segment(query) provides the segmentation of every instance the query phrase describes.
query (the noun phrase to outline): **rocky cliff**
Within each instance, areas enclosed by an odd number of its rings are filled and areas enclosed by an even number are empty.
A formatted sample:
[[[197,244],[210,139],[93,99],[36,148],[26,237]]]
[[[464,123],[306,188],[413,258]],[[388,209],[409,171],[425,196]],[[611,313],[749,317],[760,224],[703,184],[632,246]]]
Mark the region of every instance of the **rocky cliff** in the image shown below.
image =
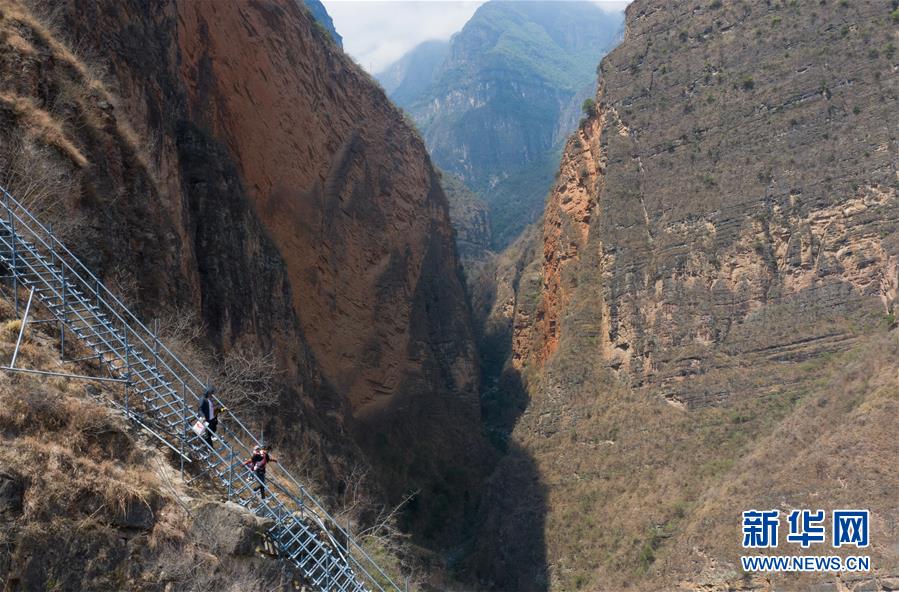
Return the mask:
[[[882,575],[896,572],[896,513],[887,493],[895,484],[897,451],[886,435],[896,406],[887,393],[894,388],[895,315],[899,253],[897,227],[896,36],[888,2],[822,3],[662,2],[642,0],[628,6],[626,39],[602,62],[596,112],[570,136],[530,260],[521,244],[505,254],[491,276],[480,310],[492,334],[511,334],[511,349],[499,384],[525,384],[518,396],[508,389],[499,396],[525,401],[520,417],[512,416],[510,445],[521,452],[502,462],[498,476],[530,457],[537,472],[540,496],[517,500],[515,490],[495,480],[475,566],[481,578],[509,587],[509,564],[520,567],[531,589],[764,589],[805,590],[816,584],[843,590],[827,576],[763,580],[739,571],[739,512],[746,508],[869,507],[880,524],[871,554]],[[509,546],[514,522],[544,534],[530,545]],[[543,498],[545,512],[532,515],[534,500]]]
[[[445,172],[440,181],[448,200],[450,216],[456,237],[456,243],[460,258],[469,276],[476,272],[479,266],[491,256],[491,232],[487,205],[477,195],[472,192],[457,178]]]
[[[404,71],[404,83],[395,84],[390,96],[407,109],[422,129],[433,159],[441,168],[458,177],[485,200],[490,211],[494,249],[511,244],[526,225],[540,215],[562,144],[580,116],[581,101],[592,93],[597,61],[617,40],[621,18],[619,13],[606,13],[590,2],[487,2],[479,8],[460,32],[451,38],[448,48],[438,45],[417,48],[384,74],[387,79]]]
[[[350,61],[297,2],[208,3],[174,2],[154,4],[72,0],[41,16],[40,8],[4,2],[8,28],[4,53],[12,116],[35,130],[20,134],[62,153],[51,161],[75,181],[60,192],[64,209],[84,218],[77,226],[78,251],[107,278],[120,274],[146,317],[170,309],[199,311],[212,346],[221,353],[240,346],[274,354],[281,392],[278,410],[263,414],[268,434],[298,453],[308,453],[336,493],[353,463],[375,466],[368,486],[398,500],[409,490],[420,490],[408,525],[432,537],[449,536],[465,508],[452,502],[476,480],[483,461],[477,394],[478,376],[470,321],[443,192],[420,139],[372,81]],[[89,68],[65,47],[71,42],[103,68]],[[436,504],[444,514],[431,520],[429,509]]]
[[[675,403],[702,405],[763,391],[779,378],[776,368],[850,346],[854,338],[892,312],[897,291],[896,130],[887,124],[897,89],[889,73],[895,60],[890,24],[875,4],[818,9],[795,7],[750,10],[736,6],[673,8],[662,11],[638,3],[631,10],[627,42],[603,63],[597,114],[569,140],[558,181],[545,216],[542,302],[531,339],[526,339],[516,355],[540,365],[556,350],[570,302],[577,292],[593,292],[597,308],[582,321],[595,321],[595,355],[629,384],[650,387]],[[768,379],[752,386],[735,378],[734,369],[747,366],[763,369]],[[815,33],[821,43],[796,43],[797,36]],[[596,279],[587,289],[578,285],[584,276]]]

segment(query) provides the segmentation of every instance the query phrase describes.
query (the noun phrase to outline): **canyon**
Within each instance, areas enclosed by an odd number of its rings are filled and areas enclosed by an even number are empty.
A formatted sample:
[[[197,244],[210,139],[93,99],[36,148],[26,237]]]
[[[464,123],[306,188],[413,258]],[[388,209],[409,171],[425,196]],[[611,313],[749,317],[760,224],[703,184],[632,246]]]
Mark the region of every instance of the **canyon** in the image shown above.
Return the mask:
[[[202,347],[217,359],[245,350],[274,360],[277,400],[254,411],[261,431],[310,477],[326,498],[361,490],[375,509],[414,497],[402,516],[404,528],[429,541],[456,541],[477,501],[477,484],[492,458],[480,427],[476,349],[445,197],[422,141],[373,81],[348,58],[302,6],[293,2],[207,3],[175,2],[153,4],[74,0],[56,4],[4,2],[2,63],[4,182],[18,196],[37,183],[48,190],[29,203],[100,277],[115,287],[145,319],[197,319]]]
[[[581,103],[593,93],[597,62],[618,41],[621,25],[621,13],[604,11],[592,2],[488,2],[479,7],[463,28],[448,41],[429,41],[417,46],[378,76],[392,98],[420,127],[435,164],[461,180],[486,203],[493,249],[502,249],[515,240],[522,230],[539,216],[564,141],[581,116]]]
[[[321,4],[279,0],[224,2],[69,0],[58,3],[0,0],[0,178],[144,318],[196,322],[195,346],[215,361],[239,352],[271,358],[276,399],[253,408],[255,426],[354,532],[391,531],[373,552],[398,577],[411,577],[413,590],[889,590],[899,573],[895,416],[899,413],[895,302],[899,285],[896,5],[885,2],[635,0],[625,10],[623,39],[612,49],[620,22],[595,13],[571,25],[585,7],[540,5],[489,2],[450,43],[428,43],[380,79],[423,129],[423,138],[387,95],[345,52]],[[262,553],[265,525],[175,481],[164,459],[80,387],[3,376],[0,385],[0,516],[7,537],[0,549],[0,582],[27,588],[174,590],[196,586],[181,564],[153,579],[174,550],[199,562],[198,581],[224,589],[288,589],[294,577]],[[740,570],[739,513],[746,508],[870,508],[872,577],[751,575]],[[32,331],[24,359],[44,369],[53,364],[55,333]],[[206,521],[241,533],[216,549],[190,529]],[[7,303],[0,304],[0,350],[10,353],[16,321]],[[512,154],[461,137],[495,136],[525,152]],[[56,531],[67,534],[71,550],[41,554]],[[46,476],[16,464],[27,453],[48,464]],[[505,88],[486,79],[498,73],[527,77]],[[540,15],[549,23],[529,46],[527,33]],[[98,454],[105,459],[95,475],[78,472]],[[258,573],[257,581],[237,582],[240,570]],[[42,397],[69,411],[50,414]]]

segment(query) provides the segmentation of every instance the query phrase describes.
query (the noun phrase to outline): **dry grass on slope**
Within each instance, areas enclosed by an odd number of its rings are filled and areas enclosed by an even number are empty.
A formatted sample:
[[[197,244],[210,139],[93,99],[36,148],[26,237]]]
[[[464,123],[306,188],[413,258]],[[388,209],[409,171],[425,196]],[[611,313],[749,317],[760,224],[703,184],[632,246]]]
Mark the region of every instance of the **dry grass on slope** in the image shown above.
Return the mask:
[[[65,134],[59,121],[54,119],[50,114],[37,106],[29,97],[17,96],[6,93],[0,93],[0,109],[4,109],[20,120],[19,123],[31,134],[41,139],[44,143],[56,147],[78,167],[85,167],[88,163],[87,159],[83,154]]]
[[[73,50],[57,29],[57,7],[51,2],[34,1],[0,0],[0,110],[10,116],[27,135],[57,149],[79,169],[91,165],[87,154],[88,144],[96,144],[96,139],[110,134],[125,148],[127,153],[147,171],[152,170],[148,150],[127,119],[123,117],[115,94],[111,92],[101,69]]]
[[[899,439],[895,438],[899,412],[899,333],[873,336],[868,342],[845,354],[829,360],[808,363],[807,372],[820,375],[812,388],[791,413],[770,432],[755,443],[749,453],[739,459],[723,480],[705,493],[672,551],[672,561],[678,561],[678,550],[697,548],[721,558],[722,568],[714,577],[736,569],[735,560],[741,553],[739,537],[735,535],[736,511],[749,508],[780,509],[782,517],[794,509],[828,510],[847,508],[871,509],[871,547],[863,552],[853,548],[837,554],[869,554],[879,574],[899,571],[899,509],[896,505],[896,493],[899,489]],[[808,582],[821,580],[821,576],[801,578],[792,576],[777,581],[785,589],[804,589]],[[779,554],[798,552],[797,546],[782,545]],[[828,544],[815,552],[832,553]]]
[[[136,514],[151,514],[159,496],[160,481],[150,466],[154,451],[139,446],[129,434],[123,418],[114,415],[99,403],[84,397],[85,383],[65,379],[4,372],[0,374],[0,467],[22,478],[34,494],[26,497],[24,507],[25,519],[42,521],[58,515],[73,516],[101,515],[114,523],[130,520]],[[53,339],[30,326],[17,360],[17,367],[70,372],[75,368],[59,368],[54,359]],[[0,360],[8,365],[21,321],[11,318],[10,306],[4,300],[0,305],[0,314],[7,319],[0,330]]]
[[[219,492],[207,486],[188,487],[154,440],[144,436],[86,391],[93,388],[102,397],[119,398],[113,387],[87,385],[82,381],[1,371],[0,376],[0,483],[22,484],[22,502],[19,510],[0,504],[0,589],[193,591],[208,590],[239,592],[295,589],[289,572],[253,547],[239,551],[223,542],[255,520],[222,504],[217,525],[200,523],[197,512],[203,504],[218,505]],[[91,375],[99,370],[87,364],[59,363],[57,326],[50,324],[28,326],[16,363],[17,367]],[[7,301],[0,299],[0,364],[9,364],[21,324]],[[76,344],[67,342],[68,354],[78,356]]]
[[[540,393],[516,428],[515,437],[536,459],[546,492],[545,543],[551,590],[673,589],[685,582],[686,589],[743,580],[739,570],[740,512],[745,509],[807,509],[869,508],[872,512],[872,564],[885,571],[899,569],[899,541],[894,493],[899,487],[899,442],[895,437],[899,384],[895,363],[899,350],[899,334],[893,332],[870,336],[866,343],[840,356],[818,358],[803,365],[793,386],[721,407],[685,411],[621,386],[572,358],[557,360],[534,390]],[[789,578],[786,589],[805,589],[809,581]],[[581,369],[579,374],[560,364],[573,364]],[[565,376],[570,381],[560,385],[555,376]]]

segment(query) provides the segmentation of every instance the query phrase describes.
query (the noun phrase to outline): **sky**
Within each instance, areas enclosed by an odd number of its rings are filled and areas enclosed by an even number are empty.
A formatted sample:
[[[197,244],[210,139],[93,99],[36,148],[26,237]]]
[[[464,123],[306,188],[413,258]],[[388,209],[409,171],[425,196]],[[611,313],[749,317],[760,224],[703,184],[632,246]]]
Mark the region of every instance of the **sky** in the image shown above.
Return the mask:
[[[321,0],[333,19],[336,30],[343,38],[344,49],[363,67],[371,73],[380,72],[422,41],[434,39],[449,39],[452,34],[460,30],[484,0]],[[622,10],[630,2],[624,1],[595,1],[605,10]]]

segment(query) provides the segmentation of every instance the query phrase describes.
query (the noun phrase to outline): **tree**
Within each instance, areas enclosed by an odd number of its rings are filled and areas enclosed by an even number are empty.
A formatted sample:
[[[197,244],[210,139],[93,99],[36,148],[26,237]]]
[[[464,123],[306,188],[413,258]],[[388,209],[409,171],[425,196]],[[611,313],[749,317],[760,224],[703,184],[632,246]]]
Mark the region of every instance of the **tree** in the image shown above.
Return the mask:
[[[582,109],[583,113],[589,117],[594,117],[596,114],[596,106],[595,101],[591,98],[587,98],[582,104]]]

